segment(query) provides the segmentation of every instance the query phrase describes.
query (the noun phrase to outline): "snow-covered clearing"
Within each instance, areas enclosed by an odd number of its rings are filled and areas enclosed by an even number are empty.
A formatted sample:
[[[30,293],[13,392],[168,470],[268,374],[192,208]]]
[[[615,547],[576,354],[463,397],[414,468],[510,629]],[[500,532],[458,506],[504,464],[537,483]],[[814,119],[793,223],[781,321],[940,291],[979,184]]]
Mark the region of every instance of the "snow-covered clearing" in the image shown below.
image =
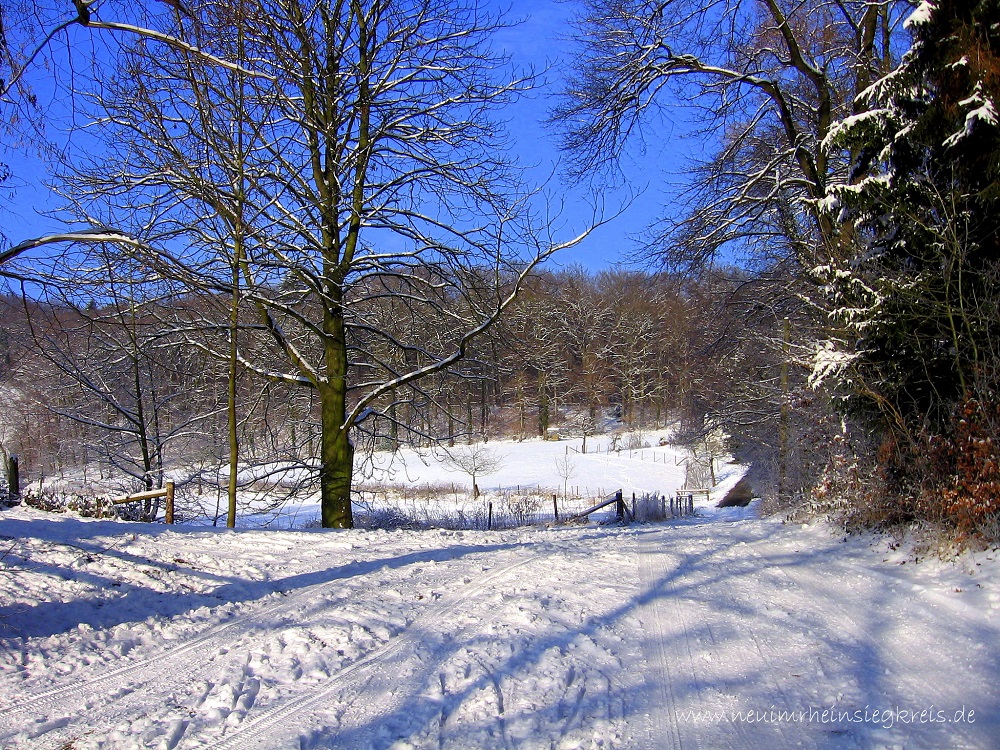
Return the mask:
[[[582,510],[620,488],[629,500],[633,494],[672,495],[686,480],[687,450],[658,443],[672,433],[668,428],[650,432],[626,434],[617,444],[637,443],[645,448],[612,450],[616,440],[614,435],[591,436],[584,454],[581,439],[555,441],[527,440],[495,440],[480,446],[497,459],[498,469],[476,478],[483,496],[471,499],[471,476],[449,468],[442,459],[448,450],[459,456],[472,448],[460,442],[450,448],[403,448],[397,451],[358,452],[355,475],[359,498],[358,513],[390,511],[420,523],[459,515],[484,519],[488,502],[494,502],[498,517],[502,517],[507,501],[516,496],[529,517],[552,513],[551,496],[557,495],[560,509],[570,512]],[[240,468],[240,527],[299,528],[319,521],[320,514],[316,472],[300,462],[278,461]],[[178,484],[178,510],[181,517],[195,523],[211,523],[214,518],[225,522],[227,468],[171,467],[165,476]],[[59,494],[103,495],[118,498],[137,490],[102,478],[92,467],[89,473],[66,471],[63,475],[47,477],[38,489]],[[720,493],[733,486],[743,468],[718,462]],[[285,497],[292,486],[301,490],[292,497]],[[205,482],[191,480],[200,473]]]
[[[821,523],[800,527],[746,512],[702,509],[697,517],[665,524],[518,529],[498,532],[222,530],[92,521],[17,508],[0,513],[0,747],[84,750],[88,748],[395,748],[768,748],[996,748],[1000,731],[997,676],[1000,672],[1000,565],[992,552],[963,557],[958,563],[912,560],[912,553],[859,537],[844,542]]]
[[[364,505],[358,511],[391,511],[419,522],[457,516],[485,518],[487,503],[494,502],[499,517],[506,507],[505,501],[513,495],[529,506],[519,508],[530,516],[552,513],[551,496],[557,494],[559,507],[569,512],[581,511],[621,488],[626,498],[652,493],[669,496],[685,483],[688,451],[658,442],[669,437],[671,430],[660,430],[630,437],[644,448],[614,450],[615,438],[607,435],[588,439],[585,453],[580,439],[556,441],[525,440],[497,440],[478,446],[497,459],[498,469],[476,480],[483,496],[472,500],[470,476],[447,466],[442,459],[447,451],[460,456],[471,448],[465,445],[416,450],[408,447],[395,452],[382,451],[360,457],[355,473]],[[320,517],[318,499],[290,502],[277,511],[243,519],[240,523],[298,528]],[[717,489],[720,496],[737,481],[744,468],[718,462],[720,483]],[[288,483],[302,480],[301,468],[288,471]],[[421,491],[427,487],[435,490],[431,498]]]

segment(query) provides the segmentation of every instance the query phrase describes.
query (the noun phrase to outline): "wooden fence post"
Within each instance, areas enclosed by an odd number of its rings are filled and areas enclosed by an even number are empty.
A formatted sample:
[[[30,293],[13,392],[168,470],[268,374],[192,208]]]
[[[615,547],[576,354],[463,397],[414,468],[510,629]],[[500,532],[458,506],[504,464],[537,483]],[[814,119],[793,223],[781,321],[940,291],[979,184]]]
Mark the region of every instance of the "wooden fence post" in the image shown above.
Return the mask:
[[[553,494],[552,498],[553,502],[554,514],[554,519],[557,523],[559,520],[559,514],[557,500],[557,495]]]
[[[493,520],[493,505],[492,501],[488,501],[488,521],[487,526],[488,530],[492,530]]]
[[[17,455],[11,454],[8,461],[7,471],[8,487],[8,494],[7,501],[9,505],[15,505],[19,504],[21,499],[19,469],[19,460]]]
[[[167,481],[166,484],[165,521],[166,524],[174,524],[174,505],[175,485],[173,481]]]
[[[618,490],[615,497],[616,503],[616,514],[619,521],[623,520],[625,515],[625,504],[623,498],[623,494],[622,490]]]

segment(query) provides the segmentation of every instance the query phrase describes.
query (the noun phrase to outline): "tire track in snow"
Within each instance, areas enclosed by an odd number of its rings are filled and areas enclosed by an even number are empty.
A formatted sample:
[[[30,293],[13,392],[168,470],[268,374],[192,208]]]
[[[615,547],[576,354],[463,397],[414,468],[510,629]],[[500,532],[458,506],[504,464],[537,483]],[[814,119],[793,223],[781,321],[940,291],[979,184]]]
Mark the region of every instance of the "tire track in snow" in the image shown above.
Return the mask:
[[[96,676],[76,680],[68,684],[25,695],[15,702],[0,706],[0,738],[4,737],[3,730],[9,726],[10,718],[31,711],[37,712],[45,707],[84,698],[89,694],[101,690],[128,685],[131,677],[140,676],[141,682],[147,682],[154,677],[154,673],[173,668],[169,663],[198,652],[210,651],[224,644],[229,645],[230,632],[244,627],[248,632],[254,628],[255,622],[278,616],[316,594],[320,589],[330,586],[334,582],[322,582],[300,589],[272,604],[268,604],[242,615],[238,615],[221,624],[212,626],[184,643],[151,656],[108,671]]]
[[[155,668],[158,662],[190,652],[216,636],[272,614],[279,613],[294,606],[324,587],[349,577],[349,573],[345,573],[333,579],[297,588],[288,593],[281,586],[282,580],[271,581],[272,589],[261,596],[259,600],[265,602],[254,608],[252,604],[243,612],[227,617],[224,621],[210,625],[200,633],[192,636],[183,643],[159,652],[151,656],[116,667],[93,676],[77,678],[67,683],[23,695],[8,703],[0,702],[0,726],[7,715],[60,701],[74,693],[90,687],[96,687],[117,677],[151,667]],[[360,564],[356,561],[344,566],[345,570]],[[240,544],[239,549],[249,552],[253,548]],[[152,565],[162,564],[157,560],[149,560]],[[274,598],[274,602],[266,602],[266,598]]]
[[[752,675],[754,698],[762,693],[788,697],[776,680],[775,652],[753,633],[753,626],[731,602],[739,601],[742,578],[726,570],[722,554],[732,542],[730,529],[710,537],[707,529],[724,530],[722,523],[702,523],[676,527],[670,535],[653,531],[641,534],[638,540],[639,568],[645,600],[639,610],[644,633],[643,645],[652,681],[649,692],[648,725],[645,747],[651,750],[687,750],[694,748],[738,747],[747,749],[794,745],[780,725],[734,720],[733,709],[764,709],[768,706],[732,706],[736,690],[745,689]]]
[[[332,675],[322,686],[303,695],[278,702],[245,719],[235,730],[212,744],[213,750],[246,750],[278,747],[280,742],[289,739],[288,726],[303,726],[303,715],[329,701],[336,693],[356,688],[359,694],[377,675],[372,673],[382,668],[385,661],[408,648],[413,649],[432,637],[438,630],[443,619],[453,614],[497,582],[528,563],[543,560],[540,556],[532,555],[489,571],[472,584],[448,586],[448,590],[453,592],[431,609],[425,611],[408,627],[389,642]],[[407,691],[397,689],[388,694],[379,696],[384,703],[379,708],[388,712]],[[389,680],[398,675],[398,670]]]
[[[490,655],[481,650],[473,651],[471,634],[483,635],[482,622],[491,619],[496,626],[508,623],[492,605],[488,604],[465,614],[465,622],[456,628],[431,632],[422,644],[429,652],[421,659],[413,653],[401,654],[402,659],[390,666],[381,663],[370,679],[363,680],[363,691],[352,697],[350,704],[358,706],[337,729],[337,734],[348,736],[325,741],[319,746],[354,750],[359,747],[375,747],[380,739],[396,748],[396,741],[422,748],[419,729],[414,733],[412,727],[385,740],[379,731],[393,724],[392,718],[405,713],[404,702],[410,697],[425,694],[435,672],[455,650],[471,651],[471,658],[479,667],[481,674],[474,684],[492,694],[495,708],[494,722],[503,750],[521,746],[517,727],[518,715],[504,696],[503,683],[516,687],[519,673],[530,680],[530,673],[520,672],[528,661],[516,662],[513,654],[533,654],[539,661],[554,645],[568,643],[562,639],[576,628],[563,630],[551,623],[537,632],[521,631],[503,639],[510,652]],[[602,680],[607,689],[594,692],[611,722],[617,704],[629,690],[621,675],[622,661],[610,652],[616,667],[607,671],[592,655],[569,667],[565,686],[557,689],[558,718],[547,725],[559,739],[549,738],[552,747],[562,747],[561,741],[575,729],[583,729],[587,719],[581,716],[584,703],[589,697],[586,686],[589,678]],[[532,596],[518,591],[511,596],[521,601]],[[594,632],[589,632],[587,637],[596,649],[602,647],[593,640]],[[561,579],[564,585],[579,586],[580,580],[569,585],[569,575]],[[613,718],[625,720],[622,708]],[[444,746],[446,738],[442,732],[439,745]],[[581,746],[571,739],[567,747]],[[467,685],[463,691],[469,696],[470,690]],[[432,722],[434,717],[428,712],[427,719]]]
[[[95,695],[112,696],[117,703],[131,700],[140,706],[144,705],[143,697],[150,691],[142,689],[162,683],[175,688],[185,676],[196,677],[202,671],[204,659],[223,650],[234,655],[240,652],[234,640],[268,630],[285,615],[293,613],[314,598],[321,597],[324,590],[335,587],[350,576],[343,576],[302,587],[274,602],[267,604],[208,629],[179,645],[92,677],[76,680],[68,684],[40,691],[20,697],[17,701],[0,707],[0,742],[26,730],[25,724],[34,716],[40,719],[48,715],[49,709],[58,707],[62,715],[38,721],[27,729],[29,738],[45,735],[47,739],[60,735],[71,736],[69,729],[77,719],[67,710],[75,706],[84,707]],[[462,588],[456,583],[464,578],[464,572],[443,586],[450,588]],[[432,560],[415,559],[411,565],[426,564]],[[355,562],[345,567],[366,566],[363,562]],[[347,624],[353,624],[353,620],[343,620]]]
[[[683,732],[678,714],[685,710],[701,710],[700,688],[697,684],[695,665],[690,642],[691,636],[685,610],[672,587],[663,585],[668,576],[669,565],[675,557],[651,549],[652,543],[643,539],[637,539],[641,588],[644,593],[663,588],[651,596],[639,612],[643,633],[643,648],[648,664],[646,676],[654,681],[646,695],[656,697],[656,701],[644,707],[650,725],[647,729],[646,745],[647,750],[679,750],[701,746],[699,735],[688,728]],[[682,696],[681,691],[685,676],[695,682],[695,694],[700,697],[695,705]]]
[[[707,623],[705,629],[713,647],[719,650],[726,649],[725,659],[714,659],[715,677],[720,685],[738,675],[748,680],[751,675],[756,675],[754,704],[741,706],[738,710],[766,713],[773,706],[794,707],[797,702],[782,685],[777,677],[784,672],[779,665],[789,645],[785,638],[763,637],[758,634],[761,622],[758,609],[761,605],[766,606],[772,598],[756,588],[749,598],[744,591],[746,574],[769,568],[750,546],[759,539],[751,537],[750,543],[744,537],[745,525],[716,522],[711,528],[725,531],[713,552],[722,558],[715,563],[715,567],[725,569],[728,573],[713,583],[726,585],[725,596],[713,595],[711,601],[725,601],[729,604],[722,626]],[[764,722],[734,721],[729,725],[740,738],[740,747],[762,747],[780,740],[780,747],[809,746],[800,731],[791,738],[782,722]],[[762,564],[749,564],[742,554],[743,550],[751,550],[751,557]],[[726,633],[740,636],[734,645],[732,635],[725,637]],[[733,559],[734,548],[741,552]],[[715,637],[721,628],[724,637]],[[762,686],[767,692],[759,692]]]
[[[105,696],[121,709],[131,703],[141,706],[146,705],[144,688],[166,681],[175,684],[203,669],[203,658],[219,653],[223,649],[234,653],[233,638],[246,636],[265,628],[269,617],[279,618],[286,611],[293,611],[300,602],[327,584],[317,584],[295,594],[293,600],[287,599],[215,626],[179,646],[93,677],[80,680],[23,697],[15,704],[0,708],[0,743],[24,731],[30,739],[45,735],[46,740],[74,736],[71,730],[78,718],[71,713],[74,706],[83,709],[94,696]],[[43,720],[51,708],[58,708],[60,716]]]

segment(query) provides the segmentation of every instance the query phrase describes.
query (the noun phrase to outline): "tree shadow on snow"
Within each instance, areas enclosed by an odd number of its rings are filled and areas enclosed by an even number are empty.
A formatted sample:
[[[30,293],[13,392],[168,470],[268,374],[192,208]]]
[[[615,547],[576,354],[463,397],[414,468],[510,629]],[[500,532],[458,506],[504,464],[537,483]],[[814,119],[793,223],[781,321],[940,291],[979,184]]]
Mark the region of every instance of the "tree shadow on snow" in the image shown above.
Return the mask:
[[[934,685],[923,684],[889,647],[900,636],[895,610],[900,601],[877,570],[877,580],[857,581],[837,578],[855,569],[842,567],[842,554],[835,543],[815,549],[785,550],[753,546],[765,540],[769,527],[756,524],[736,530],[729,545],[707,544],[704,550],[680,549],[660,579],[647,583],[633,599],[577,626],[539,635],[527,647],[497,660],[458,692],[435,691],[448,662],[481,644],[442,634],[415,676],[398,680],[388,695],[354,695],[342,713],[349,725],[352,704],[383,700],[374,720],[359,725],[305,730],[298,735],[301,748],[388,748],[401,739],[422,748],[559,748],[568,730],[589,731],[580,717],[609,718],[618,710],[628,729],[620,747],[659,748],[689,746],[751,747],[862,748],[889,743],[921,748],[953,746],[992,747],[1000,724],[997,690],[968,695],[965,706],[977,710],[976,724],[858,722],[825,720],[820,712],[831,707],[851,711],[930,708],[935,698]],[[664,636],[666,653],[690,653],[690,662],[659,674],[648,660],[643,675],[608,680],[604,693],[579,694],[575,703],[570,685],[551,704],[503,711],[462,724],[448,718],[461,706],[539,673],[543,656],[553,648],[564,654],[580,639],[608,640],[608,632],[621,631],[625,620],[657,602],[671,615],[671,602],[684,601],[683,616],[701,615]],[[978,675],[998,674],[998,628],[954,623],[967,639],[995,647],[977,655]],[[913,655],[931,661],[931,671],[943,685],[961,678],[946,649],[940,655]],[[725,721],[702,724],[680,714],[682,710],[721,707],[729,709]],[[670,737],[641,737],[648,724],[644,715],[663,710]],[[673,534],[670,528],[645,527],[636,534],[670,549]],[[541,734],[521,737],[508,731],[511,725],[536,726]],[[741,541],[748,545],[745,557],[726,554]],[[674,705],[660,706],[652,696],[670,694]],[[699,526],[709,536],[712,526],[692,519],[682,526]],[[652,633],[642,647],[647,654],[657,647]],[[754,711],[756,719],[735,717],[733,711]],[[826,621],[840,599],[842,616]],[[961,706],[933,704],[950,715]],[[699,671],[714,658],[729,660]],[[793,712],[797,719],[779,716],[774,711]],[[817,579],[816,570],[830,573]]]
[[[82,567],[88,556],[105,555],[135,566],[153,576],[167,575],[183,566],[154,560],[109,546],[106,539],[112,535],[123,537],[120,525],[97,522],[78,522],[67,519],[47,523],[59,529],[45,529],[45,521],[4,521],[0,528],[0,535],[8,537],[30,536],[81,549],[81,558],[62,565],[32,559],[28,566],[33,571],[106,589],[120,588],[122,593],[111,598],[79,598],[68,601],[44,601],[31,604],[16,603],[0,605],[0,647],[11,638],[42,638],[67,632],[82,625],[100,630],[142,621],[152,616],[170,618],[204,607],[212,608],[228,602],[246,604],[276,594],[288,594],[307,587],[367,576],[385,568],[394,569],[414,564],[442,562],[467,556],[509,550],[520,544],[471,544],[426,550],[333,566],[325,569],[265,580],[254,580],[230,576],[220,576],[183,567],[186,576],[201,576],[220,585],[201,592],[170,590],[165,591],[139,585],[133,580],[124,583],[112,577],[89,571]],[[170,530],[144,523],[141,534],[160,535]],[[247,621],[246,629],[259,628]],[[239,614],[253,616],[254,609]],[[123,536],[131,537],[131,530]]]

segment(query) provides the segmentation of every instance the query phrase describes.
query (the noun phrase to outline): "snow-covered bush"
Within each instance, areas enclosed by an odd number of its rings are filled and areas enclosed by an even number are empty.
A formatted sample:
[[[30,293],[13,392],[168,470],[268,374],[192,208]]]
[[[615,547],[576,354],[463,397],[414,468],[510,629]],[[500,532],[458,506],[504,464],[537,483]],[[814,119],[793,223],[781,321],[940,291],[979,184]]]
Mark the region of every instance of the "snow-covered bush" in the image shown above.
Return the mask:
[[[505,492],[501,494],[499,500],[494,507],[494,518],[498,525],[506,525],[501,522],[509,519],[512,525],[525,525],[530,522],[541,507],[543,498],[534,494]]]
[[[358,513],[356,517],[356,523],[359,528],[391,530],[392,529],[409,529],[418,527],[414,520],[395,507],[387,508],[372,508]],[[314,526],[321,526],[318,522]]]
[[[670,517],[670,505],[668,500],[664,497],[654,494],[645,494],[635,499],[633,509],[635,521],[646,522],[661,521]]]
[[[53,492],[35,492],[27,489],[22,495],[22,504],[47,512],[60,513],[68,511],[74,512],[84,517],[101,518],[122,518],[126,520],[140,520],[129,517],[127,513],[119,513],[119,506],[115,506],[109,499],[103,497],[76,495],[65,495]]]
[[[830,517],[846,528],[882,526],[885,518],[878,498],[886,495],[879,488],[881,484],[877,466],[858,446],[851,444],[847,435],[841,433],[833,437],[829,456],[816,481],[806,494],[803,503],[789,512],[789,519],[797,520],[810,515],[818,515]]]

